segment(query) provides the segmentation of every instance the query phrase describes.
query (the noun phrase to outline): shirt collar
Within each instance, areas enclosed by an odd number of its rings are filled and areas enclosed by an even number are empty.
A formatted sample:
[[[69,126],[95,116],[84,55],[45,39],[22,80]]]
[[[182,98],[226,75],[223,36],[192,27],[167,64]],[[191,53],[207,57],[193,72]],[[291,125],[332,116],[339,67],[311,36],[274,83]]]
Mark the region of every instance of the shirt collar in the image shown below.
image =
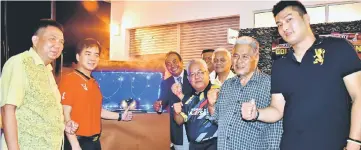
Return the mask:
[[[230,70],[228,75],[227,78],[228,79],[234,77],[236,75],[231,71],[233,70]],[[218,77],[217,75],[216,80],[219,80],[219,76]]]
[[[92,79],[93,77],[91,74],[90,77],[89,77],[82,72],[76,69],[75,68],[75,72],[82,76],[83,77],[88,80]]]
[[[313,35],[315,36],[315,40],[311,47],[316,46],[317,46],[323,43],[324,39],[324,37],[321,37],[317,34]],[[292,58],[294,53],[294,50],[292,46],[291,46],[289,51],[286,55],[286,57],[288,57]],[[306,51],[309,52],[309,50]]]
[[[199,96],[201,95],[199,94],[205,93],[205,97],[208,97],[206,96],[207,94],[207,93],[210,89],[212,85],[210,81],[209,82],[207,86],[203,91],[198,93],[198,95],[194,90],[194,95]]]
[[[255,82],[259,81],[260,77],[261,77],[261,73],[259,69],[257,68],[254,72],[254,73],[251,78],[250,81],[257,81]]]
[[[43,65],[45,66],[44,62],[40,57],[38,53],[31,47],[28,52],[29,52],[29,55],[33,58],[35,65]],[[50,64],[49,63],[46,67],[48,68],[48,70],[52,71],[53,69],[52,65]]]
[[[213,75],[211,76],[210,74],[210,79],[213,85],[214,84],[222,85],[219,79],[219,76],[215,77]],[[230,71],[226,79],[226,80],[231,78],[235,76],[235,75],[232,71],[231,69]]]
[[[178,81],[177,78],[180,77],[181,77],[182,81],[184,80],[184,70],[183,70],[180,75],[176,77],[174,75],[173,77],[176,82]]]
[[[209,75],[209,76],[211,80],[216,79],[216,75],[215,71],[212,71]]]

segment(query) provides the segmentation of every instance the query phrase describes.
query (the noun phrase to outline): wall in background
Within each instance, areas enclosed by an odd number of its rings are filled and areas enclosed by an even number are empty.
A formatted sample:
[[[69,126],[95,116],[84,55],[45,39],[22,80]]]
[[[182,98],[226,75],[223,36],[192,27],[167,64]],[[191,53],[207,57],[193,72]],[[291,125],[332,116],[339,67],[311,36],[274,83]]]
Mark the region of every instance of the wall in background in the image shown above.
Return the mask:
[[[143,1],[139,2],[131,1],[113,1],[111,4],[111,22],[114,24],[118,24],[121,28],[121,34],[116,36],[111,35],[110,52],[110,60],[128,60],[129,56],[128,34],[126,29],[148,26],[160,25],[174,23],[208,19],[215,18],[238,15],[240,16],[240,29],[249,28],[253,28],[254,24],[254,11],[270,9],[279,1],[163,1],[153,2]],[[346,0],[337,0],[333,1],[304,1],[304,5],[314,5],[344,1]]]

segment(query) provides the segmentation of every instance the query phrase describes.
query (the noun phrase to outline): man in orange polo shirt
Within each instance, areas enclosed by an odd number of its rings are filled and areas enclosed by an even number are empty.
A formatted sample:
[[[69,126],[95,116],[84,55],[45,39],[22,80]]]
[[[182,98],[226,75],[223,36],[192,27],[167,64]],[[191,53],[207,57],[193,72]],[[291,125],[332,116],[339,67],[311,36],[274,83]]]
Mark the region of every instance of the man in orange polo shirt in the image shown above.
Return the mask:
[[[83,40],[78,44],[76,53],[77,65],[76,69],[71,73],[64,76],[59,85],[59,89],[61,93],[64,112],[65,120],[73,120],[79,124],[79,127],[75,135],[66,134],[67,139],[64,146],[65,150],[100,150],[101,148],[99,137],[101,130],[101,118],[118,120],[119,121],[130,121],[132,118],[132,112],[117,113],[108,111],[102,108],[102,95],[97,82],[91,75],[91,72],[98,66],[100,51],[101,50],[100,45],[96,40],[88,38],[88,39]]]

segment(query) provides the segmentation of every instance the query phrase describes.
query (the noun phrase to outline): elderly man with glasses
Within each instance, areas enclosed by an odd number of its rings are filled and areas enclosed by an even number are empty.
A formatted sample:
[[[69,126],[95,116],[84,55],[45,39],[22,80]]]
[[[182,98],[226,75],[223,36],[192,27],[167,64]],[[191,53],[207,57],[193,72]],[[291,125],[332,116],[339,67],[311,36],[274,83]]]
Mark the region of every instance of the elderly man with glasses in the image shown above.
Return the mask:
[[[186,129],[187,135],[190,142],[189,147],[190,150],[217,150],[217,125],[206,118],[209,114],[208,109],[208,102],[207,95],[208,91],[212,88],[209,78],[209,73],[206,62],[200,59],[196,59],[191,61],[187,67],[188,73],[188,78],[191,85],[194,89],[194,92],[190,94],[183,94],[182,89],[180,84],[178,83],[173,84],[172,89],[173,93],[179,97],[184,103],[180,102],[174,104],[173,106],[175,114],[174,119],[179,125],[186,124]]]

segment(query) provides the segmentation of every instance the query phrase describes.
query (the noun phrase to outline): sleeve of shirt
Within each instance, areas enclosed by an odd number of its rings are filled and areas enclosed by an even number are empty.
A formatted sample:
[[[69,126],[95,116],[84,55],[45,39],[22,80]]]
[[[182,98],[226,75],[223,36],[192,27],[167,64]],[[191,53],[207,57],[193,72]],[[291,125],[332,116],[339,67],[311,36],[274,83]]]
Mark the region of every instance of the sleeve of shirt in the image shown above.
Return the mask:
[[[169,102],[168,98],[167,100],[166,92],[165,81],[164,79],[161,83],[160,88],[160,93],[159,100],[163,101],[162,102],[162,107],[164,108],[168,106]]]
[[[344,39],[338,39],[343,41],[337,42],[341,44],[339,45],[341,49],[337,50],[340,61],[341,66],[340,66],[342,78],[353,73],[361,70],[361,62],[358,56],[356,51],[351,43]]]
[[[268,134],[266,134],[266,140],[268,143],[268,150],[280,150],[280,144],[283,131],[282,124],[282,120],[279,121],[271,124],[269,124],[269,127]]]
[[[229,81],[226,80],[222,86],[221,85],[221,89],[218,95],[217,101],[215,105],[214,115],[213,113],[213,115],[207,114],[206,118],[212,122],[218,124],[219,115],[219,111],[221,106],[220,103],[223,103],[221,102],[225,101],[225,97],[223,93],[224,93],[225,89],[230,89],[226,87],[228,87],[228,85]]]
[[[281,84],[280,84],[282,80],[281,74],[278,63],[277,64],[277,60],[273,62],[271,74],[271,94],[274,94],[281,93]]]
[[[26,75],[24,66],[22,62],[22,55],[18,55],[9,59],[5,64],[2,71],[1,94],[0,105],[1,107],[7,104],[16,105],[14,106],[20,107],[23,103],[25,95],[26,81]]]
[[[213,123],[218,124],[219,112],[219,105],[217,104],[215,104],[215,110],[213,115],[210,115],[208,112],[206,118],[207,119]]]
[[[66,105],[71,106],[73,105],[74,98],[73,98],[74,96],[73,95],[71,81],[65,77],[60,81],[59,85],[59,89],[61,96],[61,101],[62,105]]]

